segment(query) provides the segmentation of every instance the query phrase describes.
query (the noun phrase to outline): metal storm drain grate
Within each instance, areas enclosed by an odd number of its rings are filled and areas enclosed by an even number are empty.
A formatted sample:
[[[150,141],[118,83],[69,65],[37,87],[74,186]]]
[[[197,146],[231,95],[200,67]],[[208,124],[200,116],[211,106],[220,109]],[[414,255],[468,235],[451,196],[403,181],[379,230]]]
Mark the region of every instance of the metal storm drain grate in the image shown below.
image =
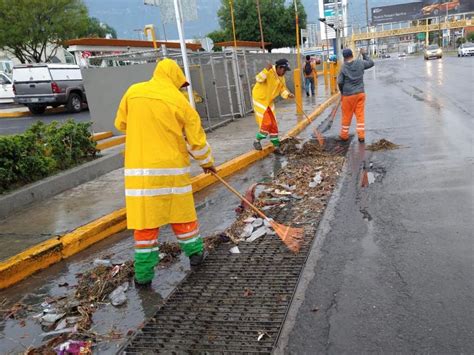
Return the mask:
[[[125,350],[125,354],[179,353],[270,353],[276,341],[308,253],[312,236],[306,234],[305,242],[299,254],[295,255],[288,251],[277,237],[263,238],[252,243],[239,244],[240,254],[229,254],[228,246],[222,245],[206,259],[205,263],[181,284],[157,313],[135,336],[129,343]]]
[[[313,217],[311,225],[305,225],[305,240],[300,252],[296,255],[290,252],[276,236],[261,238],[251,243],[239,243],[240,254],[229,254],[229,245],[222,245],[206,259],[205,263],[185,279],[153,317],[127,344],[124,351],[127,354],[143,354],[164,353],[168,354],[199,353],[247,353],[251,354],[270,353],[276,343],[309,251],[311,242],[315,236],[315,227],[318,222],[317,217]],[[292,217],[291,205],[272,217],[283,223],[291,223]],[[338,148],[334,145],[328,148],[332,151]]]

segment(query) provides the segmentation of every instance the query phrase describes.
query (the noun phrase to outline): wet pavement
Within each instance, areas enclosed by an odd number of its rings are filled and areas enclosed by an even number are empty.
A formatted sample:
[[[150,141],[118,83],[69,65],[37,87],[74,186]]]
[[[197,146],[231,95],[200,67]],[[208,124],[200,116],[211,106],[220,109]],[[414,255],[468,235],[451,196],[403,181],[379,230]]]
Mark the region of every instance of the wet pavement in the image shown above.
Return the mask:
[[[123,169],[118,169],[103,176],[33,205],[26,209],[18,212],[4,220],[0,220],[0,236],[3,246],[0,251],[0,262],[36,244],[55,236],[62,235],[125,206],[124,198]],[[221,164],[252,149],[252,143],[255,137],[256,125],[253,114],[237,120],[225,126],[208,133],[208,140],[213,150],[217,165]],[[279,115],[279,127],[281,132],[286,132],[296,124],[297,120],[295,113],[294,103],[290,101],[280,101],[277,105],[277,111]],[[305,109],[308,114],[313,111],[316,103],[322,103],[327,96],[324,88],[319,88],[319,94],[317,98],[310,97],[305,100]],[[191,172],[193,176],[200,174],[203,170],[193,161]]]
[[[20,301],[33,307],[24,322],[10,319],[0,321],[0,353],[15,353],[22,352],[30,346],[38,346],[43,340],[41,325],[30,316],[41,311],[40,305],[46,297],[57,297],[74,291],[74,289],[60,286],[67,283],[71,286],[77,285],[76,274],[92,269],[94,260],[112,257],[116,260],[130,260],[133,256],[133,241],[130,231],[124,231],[105,240],[66,260],[52,266],[5,290],[0,292],[0,300],[7,299],[9,305]],[[113,199],[116,190],[122,195],[122,185],[116,186],[122,174],[120,170],[108,174],[91,184],[85,184],[64,194],[43,207],[44,212],[39,214],[33,213],[16,216],[16,229],[24,231],[24,241],[29,241],[32,236],[41,237],[36,234],[34,224],[43,231],[44,239],[52,231],[66,231],[75,219],[76,214],[80,221],[85,221],[100,210],[102,214],[109,208],[114,209],[122,203],[121,198]],[[92,330],[106,337],[112,333],[118,338],[103,342],[97,350],[101,353],[114,353],[125,340],[128,332],[133,331],[155,312],[157,308],[187,274],[189,270],[189,263],[185,257],[181,257],[180,261],[167,269],[158,270],[151,291],[136,290],[133,286],[127,292],[127,307],[115,308],[110,305],[101,305],[98,311],[94,313]],[[235,219],[235,208],[240,203],[226,189],[219,185],[214,185],[194,195],[202,232],[205,236],[222,231],[231,225]],[[253,182],[272,176],[285,162],[284,158],[279,158],[272,155],[265,160],[257,162],[247,169],[228,178],[229,182],[243,193]],[[253,116],[244,122],[251,135],[240,140],[228,138],[235,136],[236,128],[243,129],[239,120],[208,135],[212,146],[214,140],[230,140],[236,149],[229,149],[227,153],[234,156],[249,150],[245,140],[251,143],[255,127]],[[295,124],[294,108],[281,102],[281,129],[286,130]],[[175,241],[174,237],[167,226],[160,233],[160,241]],[[104,196],[113,203],[104,206],[99,198]],[[63,211],[58,215],[50,215],[55,209]],[[310,112],[311,99],[307,99],[307,107]],[[218,162],[222,162],[226,159],[218,155]],[[34,222],[25,223],[26,218],[32,218]],[[84,215],[80,216],[77,211],[77,205]],[[22,240],[17,236],[12,236],[12,240]],[[89,191],[89,195],[82,192]]]
[[[69,119],[72,119],[77,122],[88,122],[91,120],[90,113],[87,109],[79,113],[52,113],[52,112],[41,115],[34,115],[22,117],[12,118],[0,118],[0,135],[8,135],[22,133],[32,125],[39,121],[41,121],[47,124],[56,121],[63,122]]]
[[[0,292],[0,300],[7,299],[9,305],[19,301],[33,307],[24,324],[16,320],[0,320],[0,354],[20,353],[30,346],[37,346],[41,344],[43,331],[37,320],[32,319],[32,315],[39,313],[42,309],[39,305],[48,297],[56,297],[75,292],[73,288],[62,287],[58,286],[67,283],[71,286],[77,285],[76,274],[92,269],[94,259],[133,260],[133,240],[131,231],[124,231],[96,244],[71,258],[54,265],[5,290]],[[162,302],[186,276],[190,269],[188,259],[181,255],[180,261],[169,268],[157,270],[151,290],[142,290],[131,287],[127,292],[127,306],[116,308],[109,304],[100,306],[94,314],[92,331],[106,337],[113,331],[119,338],[102,342],[97,350],[101,353],[113,353],[125,342],[127,333],[133,331],[147,319],[151,317]],[[239,204],[235,197],[220,185],[214,185],[196,194],[195,199],[202,235],[206,236],[222,231],[231,225],[235,219],[235,209]],[[242,193],[254,182],[271,176],[280,169],[283,159],[272,156],[259,162],[227,179],[235,187]],[[160,230],[160,242],[177,241],[168,226]]]
[[[474,65],[472,58],[448,58],[427,62],[420,58],[377,62],[375,68],[366,73],[367,104],[366,109],[366,143],[370,144],[382,138],[402,146],[398,150],[370,152],[356,141],[352,143],[347,160],[346,173],[326,212],[326,217],[320,228],[287,319],[276,353],[306,354],[373,353],[474,353],[474,308],[473,161],[472,127],[474,107],[473,87]],[[364,162],[368,173],[368,187],[361,187]],[[340,115],[328,134],[338,134]]]

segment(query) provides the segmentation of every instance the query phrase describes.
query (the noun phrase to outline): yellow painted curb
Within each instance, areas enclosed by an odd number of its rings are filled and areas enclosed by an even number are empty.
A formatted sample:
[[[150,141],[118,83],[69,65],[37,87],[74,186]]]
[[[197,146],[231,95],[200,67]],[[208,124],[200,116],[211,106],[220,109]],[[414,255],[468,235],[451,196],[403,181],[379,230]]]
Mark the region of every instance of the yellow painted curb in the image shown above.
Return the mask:
[[[94,133],[92,137],[92,140],[97,142],[98,141],[103,140],[109,138],[113,136],[113,132],[111,131],[105,131],[107,132],[102,132]]]
[[[73,255],[106,238],[127,228],[126,221],[126,209],[122,208],[85,225],[61,237],[53,238],[30,248],[0,264],[0,290],[8,287],[24,279],[34,273]],[[260,151],[254,150],[243,154],[217,167],[220,177],[228,176],[271,154],[274,148],[270,143]],[[310,124],[313,120],[338,99],[339,93],[331,97],[310,114],[308,119],[302,120],[284,137],[294,137]],[[212,175],[202,173],[191,179],[194,194],[217,181]]]
[[[27,111],[17,112],[0,113],[0,119],[5,118],[16,118],[29,116],[33,116],[32,112]],[[46,110],[45,112],[48,113],[55,113],[64,112],[67,110],[66,109],[62,107],[59,107],[55,108],[51,108]]]
[[[120,136],[112,138],[104,142],[100,143],[97,144],[96,149],[101,150],[107,149],[121,144],[125,143],[125,135],[121,136]]]

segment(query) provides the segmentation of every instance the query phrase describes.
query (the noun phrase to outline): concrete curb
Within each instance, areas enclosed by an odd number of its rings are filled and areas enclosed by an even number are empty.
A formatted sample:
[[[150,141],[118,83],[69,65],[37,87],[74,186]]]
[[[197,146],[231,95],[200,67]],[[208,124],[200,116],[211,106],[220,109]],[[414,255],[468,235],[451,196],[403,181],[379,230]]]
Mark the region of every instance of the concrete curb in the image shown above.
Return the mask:
[[[62,172],[26,186],[0,197],[0,220],[34,202],[38,202],[89,181],[123,166],[123,155],[121,151],[115,151],[105,152],[104,156],[71,169]]]
[[[19,111],[15,112],[10,112],[4,113],[0,112],[0,119],[7,118],[18,118],[23,117],[30,116],[34,115],[31,112],[27,111]],[[60,107],[56,108],[46,109],[45,113],[53,113],[66,112],[66,109],[62,107]]]
[[[8,287],[24,279],[32,274],[81,251],[93,244],[126,228],[126,212],[123,208],[85,225],[61,237],[50,239],[38,245],[32,247],[0,264],[0,290]],[[269,155],[273,150],[273,146],[267,144],[262,151],[254,150],[243,154],[221,165],[217,169],[222,177],[228,176]],[[312,112],[309,116],[310,120],[306,119],[298,123],[284,138],[297,135],[339,98],[339,93],[332,96]],[[197,192],[218,181],[212,176],[203,173],[192,178],[193,192]]]

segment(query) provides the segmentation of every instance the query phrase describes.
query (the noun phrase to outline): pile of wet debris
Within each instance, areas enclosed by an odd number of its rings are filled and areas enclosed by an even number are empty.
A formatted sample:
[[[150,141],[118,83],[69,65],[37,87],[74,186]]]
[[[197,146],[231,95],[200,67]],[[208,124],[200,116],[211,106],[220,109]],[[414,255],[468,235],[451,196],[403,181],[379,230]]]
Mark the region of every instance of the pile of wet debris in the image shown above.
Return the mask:
[[[399,147],[399,145],[393,143],[385,139],[380,139],[380,140],[369,145],[366,149],[372,151],[391,150],[398,149]]]
[[[344,157],[340,155],[325,151],[316,141],[309,141],[304,144],[297,139],[293,138],[285,141],[282,148],[286,156],[286,164],[275,176],[272,181],[252,184],[244,196],[269,216],[276,215],[280,210],[291,209],[292,214],[291,225],[301,225],[309,223],[315,223],[324,210],[327,201],[334,188],[343,165]],[[255,215],[249,207],[242,203],[237,210],[241,214],[234,223],[224,234],[235,244],[242,242],[251,242],[266,236],[276,236],[274,232],[267,221]],[[231,247],[230,253],[238,253],[238,248]]]
[[[92,316],[97,309],[105,304],[111,304],[116,307],[124,307],[127,303],[127,291],[133,280],[133,261],[115,261],[111,258],[96,259],[93,268],[87,272],[77,275],[77,285],[67,287],[72,291],[68,296],[45,299],[39,310],[20,305],[16,305],[4,313],[4,317],[19,319],[26,317],[37,311],[33,318],[42,325],[44,342],[41,347],[28,349],[24,354],[90,354],[99,342],[116,339],[116,334],[98,334],[93,331]],[[273,179],[269,179],[253,184],[246,193],[246,197],[269,216],[277,215],[280,210],[291,209],[291,221],[281,221],[289,224],[305,226],[307,232],[313,232],[311,225],[316,226],[325,208],[327,202],[337,182],[344,160],[343,155],[325,151],[316,141],[301,142],[295,139],[290,139],[283,144],[282,149],[285,153],[284,163],[281,170],[274,175]],[[242,204],[235,222],[224,232],[205,238],[205,247],[210,253],[224,243],[228,244],[230,253],[239,254],[239,243],[251,243],[260,238],[275,237],[275,233],[267,221],[257,216],[246,206]],[[178,260],[181,253],[178,243],[161,243],[160,248],[160,260],[159,268],[167,268]]]
[[[101,341],[106,341],[110,339],[115,339],[121,334],[99,334],[92,331],[93,315],[100,307],[106,304],[110,304],[115,307],[120,307],[126,304],[127,300],[126,292],[129,288],[134,276],[133,261],[124,261],[116,260],[112,258],[94,259],[94,267],[85,273],[76,274],[77,284],[72,286],[67,283],[57,285],[70,291],[67,296],[51,297],[46,297],[41,304],[33,305],[27,305],[20,302],[8,307],[6,299],[0,302],[1,311],[4,319],[14,319],[24,326],[27,319],[32,319],[40,324],[43,331],[41,335],[45,341],[41,346],[36,348],[30,347],[23,353],[28,355],[45,354],[91,354],[94,345]],[[177,261],[181,251],[177,243],[161,243],[160,248],[161,268],[164,268]]]

